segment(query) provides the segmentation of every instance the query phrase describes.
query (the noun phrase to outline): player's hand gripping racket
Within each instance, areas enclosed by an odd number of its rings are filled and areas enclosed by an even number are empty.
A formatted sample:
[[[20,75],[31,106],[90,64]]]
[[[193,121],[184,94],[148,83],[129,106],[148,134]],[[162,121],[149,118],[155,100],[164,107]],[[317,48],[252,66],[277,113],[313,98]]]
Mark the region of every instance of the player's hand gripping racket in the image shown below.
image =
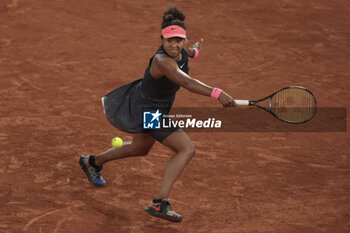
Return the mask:
[[[253,105],[265,110],[270,113],[278,119],[288,123],[303,123],[308,121],[312,119],[315,115],[317,110],[317,106],[316,99],[312,92],[307,89],[303,87],[297,86],[289,86],[276,91],[267,97],[256,100],[235,100],[236,105]],[[266,106],[261,105],[263,101],[267,102]]]

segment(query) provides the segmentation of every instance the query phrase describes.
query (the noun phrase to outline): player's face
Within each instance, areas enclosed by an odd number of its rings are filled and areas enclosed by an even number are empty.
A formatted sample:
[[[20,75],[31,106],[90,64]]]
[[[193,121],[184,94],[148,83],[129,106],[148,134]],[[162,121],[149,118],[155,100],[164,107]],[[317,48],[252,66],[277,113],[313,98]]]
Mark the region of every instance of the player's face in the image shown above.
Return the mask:
[[[172,38],[166,38],[168,39],[163,38],[162,41],[163,42],[163,46],[167,54],[172,57],[177,58],[181,55],[181,52],[184,45],[185,39],[178,37],[174,37]]]

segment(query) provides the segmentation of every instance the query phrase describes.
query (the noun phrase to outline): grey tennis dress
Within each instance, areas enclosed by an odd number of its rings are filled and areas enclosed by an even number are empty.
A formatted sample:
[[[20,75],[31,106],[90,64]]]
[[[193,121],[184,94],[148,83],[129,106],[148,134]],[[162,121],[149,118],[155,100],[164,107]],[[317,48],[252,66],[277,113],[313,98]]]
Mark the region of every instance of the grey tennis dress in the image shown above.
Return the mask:
[[[173,104],[177,90],[181,87],[164,76],[158,79],[153,78],[150,74],[150,68],[154,55],[150,60],[145,72],[143,78],[134,81],[117,88],[104,96],[102,100],[106,117],[113,126],[125,132],[134,134],[137,133],[147,133],[149,134],[158,141],[161,142],[167,137],[178,129],[178,127],[163,129],[143,129],[143,114],[145,110],[152,111],[160,110],[161,114],[168,114]],[[182,59],[177,62],[179,69],[180,69],[187,74],[189,73],[188,55],[184,48],[182,51]],[[156,54],[167,54],[162,46],[161,45]]]

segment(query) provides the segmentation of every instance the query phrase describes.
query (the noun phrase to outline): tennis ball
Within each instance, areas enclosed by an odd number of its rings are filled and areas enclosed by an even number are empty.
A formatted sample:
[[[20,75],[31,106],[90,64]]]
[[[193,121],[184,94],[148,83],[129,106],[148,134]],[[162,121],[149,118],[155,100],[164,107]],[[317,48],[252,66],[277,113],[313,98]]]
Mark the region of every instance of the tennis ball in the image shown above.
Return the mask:
[[[116,148],[118,148],[122,147],[123,143],[123,141],[120,137],[116,137],[112,139],[112,146]]]

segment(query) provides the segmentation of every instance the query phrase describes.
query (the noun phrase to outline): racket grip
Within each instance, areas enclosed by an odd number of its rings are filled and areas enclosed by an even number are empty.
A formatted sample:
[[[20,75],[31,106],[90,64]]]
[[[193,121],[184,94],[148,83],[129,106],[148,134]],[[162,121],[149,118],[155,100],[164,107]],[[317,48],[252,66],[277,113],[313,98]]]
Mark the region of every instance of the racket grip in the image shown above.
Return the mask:
[[[234,100],[236,104],[237,105],[248,106],[249,104],[249,100]]]

